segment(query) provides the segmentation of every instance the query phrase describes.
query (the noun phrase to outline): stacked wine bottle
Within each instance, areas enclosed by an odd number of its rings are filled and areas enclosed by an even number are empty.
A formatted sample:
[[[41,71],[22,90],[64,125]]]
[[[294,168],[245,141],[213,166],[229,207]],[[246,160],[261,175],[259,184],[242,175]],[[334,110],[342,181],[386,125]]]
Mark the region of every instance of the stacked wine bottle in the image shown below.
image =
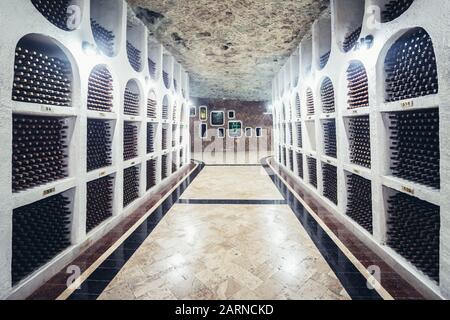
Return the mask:
[[[298,152],[296,154],[297,166],[298,172],[298,176],[302,179],[304,179],[303,159],[303,154]]]
[[[173,152],[172,153],[172,170],[171,172],[173,173],[177,171],[178,169],[177,160],[176,162],[177,152],[175,151]]]
[[[335,166],[325,163],[324,162],[322,166],[323,172],[323,192],[324,196],[335,204],[337,205],[338,203],[337,192],[337,169]]]
[[[280,163],[284,162],[282,160],[282,149],[281,144],[278,148],[278,162]]]
[[[179,140],[180,145],[184,144],[183,143],[185,128],[182,124],[180,127]]]
[[[289,168],[292,173],[294,170],[294,151],[292,150],[288,150],[289,154]]]
[[[125,161],[135,158],[138,156],[138,129],[136,125],[132,123],[128,122],[124,122],[123,146],[123,150],[124,160]]]
[[[301,102],[299,94],[297,92],[296,96],[295,105],[296,114],[296,118],[299,119],[301,118]]]
[[[316,159],[311,157],[307,157],[307,162],[309,178],[309,183],[316,188],[317,188],[317,161]]]
[[[349,118],[349,128],[350,162],[364,167],[371,168],[371,155],[370,132],[370,125],[369,116],[364,116],[360,117],[355,117]]]
[[[161,171],[161,179],[163,180],[169,176],[169,171],[168,173],[169,168],[168,159],[169,161],[168,154],[166,154],[162,156]]]
[[[113,80],[111,75],[107,69],[103,66],[98,66],[93,69],[90,75],[89,79],[88,88],[88,95],[87,108],[90,110],[102,111],[107,112],[111,112],[113,107]]]
[[[162,110],[162,119],[164,120],[168,120],[169,118],[169,106],[167,102],[166,101],[163,103]]]
[[[422,110],[393,113],[389,114],[390,123],[391,157],[391,169],[394,176],[438,189],[440,188],[440,156],[439,133],[439,113],[438,109],[432,109],[428,110]]]
[[[133,166],[126,169],[124,169],[123,184],[123,207],[126,207],[139,197],[139,169],[137,166]]]
[[[345,52],[349,52],[356,44],[359,40],[360,35],[362,30],[362,27],[360,26],[354,30],[347,33],[343,42],[343,49]]]
[[[389,198],[388,203],[387,240],[387,244],[401,255],[408,260],[432,279],[439,282],[439,261],[440,231],[440,208],[437,206],[406,194],[398,192]]]
[[[146,188],[147,192],[149,190],[156,185],[156,167],[157,163],[155,159],[150,159],[152,160],[148,160],[146,164],[147,168],[146,173]]]
[[[180,168],[184,166],[184,150],[182,149],[180,149],[180,159],[179,157],[180,161]]]
[[[113,187],[114,179],[112,176],[107,176],[87,183],[87,191],[86,214],[86,232],[89,232],[95,228],[103,222],[112,216]]]
[[[115,36],[113,32],[105,28],[96,21],[93,19],[91,19],[91,27],[94,39],[99,49],[106,55],[110,57],[114,56],[114,48]]]
[[[39,12],[50,22],[59,28],[65,31],[70,31],[68,24],[68,8],[71,4],[72,1],[68,0],[53,1],[47,0],[31,0],[32,3]]]
[[[167,126],[164,125],[162,128],[162,137],[161,135],[162,150],[167,150],[168,148],[168,130]]]
[[[112,141],[111,132],[111,128],[110,124],[106,121],[102,120],[88,119],[87,122],[87,172],[112,165],[111,150],[111,145]]]
[[[154,79],[156,78],[156,64],[153,60],[149,58],[148,61],[148,65],[151,78]]]
[[[157,102],[154,96],[154,94],[153,92],[149,98],[148,97],[147,104],[147,117],[149,118],[156,119],[157,117]]]
[[[172,119],[175,123],[177,120],[177,107],[176,102],[173,106],[172,115]]]
[[[45,184],[67,177],[67,129],[68,129],[64,119],[49,117],[39,117],[33,116],[13,115],[12,168],[12,186],[13,192],[17,192],[21,191]]]
[[[288,142],[288,145],[291,146],[293,145],[293,125],[295,124],[288,124],[288,128],[289,132],[288,137],[289,135],[288,140],[289,138]]]
[[[323,122],[324,140],[324,149],[325,155],[330,157],[337,158],[336,134],[336,123],[334,119],[329,119],[331,120],[324,120]]]
[[[70,203],[69,197],[59,194],[13,210],[12,235],[12,283],[14,285],[48,262],[59,253],[71,245],[70,238],[71,211],[69,207]]]
[[[385,60],[386,82],[386,101],[390,102],[430,95],[438,93],[438,83],[436,59],[432,41],[430,37],[423,28],[417,28],[408,32],[404,35],[392,46],[387,55]]]
[[[172,125],[172,147],[175,147],[177,142],[177,125]]]
[[[314,99],[312,91],[310,88],[308,88],[306,93],[307,97],[307,114],[310,115],[314,115],[315,112]]]
[[[364,66],[360,63],[355,62],[350,65],[347,71],[348,89],[348,109],[353,109],[365,107],[369,106],[368,80],[367,74]]]
[[[139,72],[141,69],[141,58],[142,54],[140,50],[139,50],[134,46],[133,46],[131,42],[127,41],[126,45],[128,58],[131,65],[133,69],[137,72]]]
[[[334,113],[335,111],[335,99],[334,88],[330,78],[326,78],[323,82],[321,86],[321,96],[323,112],[326,113]]]
[[[127,115],[131,115],[138,116],[139,114],[139,109],[140,97],[139,93],[135,92],[133,92],[128,86],[125,90],[124,99],[124,114]]]
[[[356,222],[362,227],[372,234],[373,232],[372,219],[372,194],[371,181],[359,176],[355,174],[350,174],[347,178],[347,206],[346,215]]]
[[[320,63],[319,61],[320,67],[320,69],[323,69],[326,65],[328,62],[331,52],[332,51],[329,51],[325,53],[320,57]]]
[[[155,138],[156,128],[157,124],[153,123],[147,123],[147,154],[149,154],[155,152]]]
[[[386,4],[384,9],[381,14],[382,18],[382,22],[384,23],[392,21],[399,17],[405,12],[407,11],[414,1],[415,0],[392,0]]]
[[[299,148],[303,148],[302,131],[302,125],[299,121],[299,123],[297,123],[297,147]]]
[[[166,71],[163,71],[163,81],[165,85],[165,86],[168,90],[170,84],[169,75]]]
[[[282,149],[281,156],[282,154],[282,163],[286,168],[287,164],[287,157],[286,152],[287,154],[287,150],[284,146]]]
[[[31,41],[21,41],[16,48],[15,56],[14,75],[12,98],[15,101],[30,103],[67,107],[71,107],[72,83],[72,75],[71,66],[67,59],[49,55],[45,52],[55,49],[40,44],[36,44]]]

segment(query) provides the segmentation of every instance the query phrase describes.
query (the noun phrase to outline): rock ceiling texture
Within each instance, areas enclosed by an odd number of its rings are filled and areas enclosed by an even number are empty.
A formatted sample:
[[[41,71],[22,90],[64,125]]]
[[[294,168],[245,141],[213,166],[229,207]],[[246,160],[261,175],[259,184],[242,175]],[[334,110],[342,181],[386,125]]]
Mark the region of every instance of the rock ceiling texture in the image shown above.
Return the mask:
[[[271,85],[273,77],[298,45],[303,37],[308,35],[313,22],[329,7],[329,0],[154,0],[127,0],[132,8],[153,34],[189,73],[191,81],[191,97],[235,99],[250,101],[266,101],[271,99]]]

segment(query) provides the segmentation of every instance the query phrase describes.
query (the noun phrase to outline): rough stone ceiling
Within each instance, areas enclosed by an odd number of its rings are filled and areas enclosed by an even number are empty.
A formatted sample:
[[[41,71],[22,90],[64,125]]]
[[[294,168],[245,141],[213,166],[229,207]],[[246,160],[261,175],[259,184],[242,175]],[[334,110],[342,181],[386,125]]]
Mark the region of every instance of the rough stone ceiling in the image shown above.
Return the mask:
[[[191,96],[197,97],[233,99],[252,101],[264,101],[271,99],[271,83],[274,76],[294,50],[304,36],[309,34],[312,23],[328,8],[330,0],[176,0],[127,0],[133,9],[154,35],[174,56],[191,75]]]

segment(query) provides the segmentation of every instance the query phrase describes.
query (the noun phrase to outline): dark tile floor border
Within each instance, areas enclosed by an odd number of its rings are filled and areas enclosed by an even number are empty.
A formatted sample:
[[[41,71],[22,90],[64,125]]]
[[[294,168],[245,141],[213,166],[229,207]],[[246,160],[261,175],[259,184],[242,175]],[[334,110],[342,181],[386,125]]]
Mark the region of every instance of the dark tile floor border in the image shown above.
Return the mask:
[[[237,199],[179,199],[177,203],[184,204],[203,204],[207,205],[207,204],[230,205],[283,205],[287,204],[287,200],[249,200],[243,199],[245,200]]]
[[[339,261],[348,259],[337,247],[335,243],[303,206],[289,189],[287,185],[298,195],[339,240],[366,269],[372,266],[378,266],[380,269],[380,283],[385,290],[396,300],[422,300],[425,298],[405,280],[371,249],[367,246],[350,230],[334,217],[334,214],[330,212],[316,200],[315,196],[303,187],[280,165],[275,161],[273,157],[263,158],[261,162],[271,178],[282,194],[287,200],[289,205],[319,249],[353,299],[382,298],[376,295],[367,297],[368,289],[360,291],[358,288],[353,288],[355,285],[351,283],[353,279],[361,284],[366,281],[360,272],[354,272],[356,268],[349,266],[347,262],[342,266]],[[277,172],[275,173],[269,165],[269,162]],[[326,246],[334,249],[326,251]],[[350,273],[348,268],[353,269]]]

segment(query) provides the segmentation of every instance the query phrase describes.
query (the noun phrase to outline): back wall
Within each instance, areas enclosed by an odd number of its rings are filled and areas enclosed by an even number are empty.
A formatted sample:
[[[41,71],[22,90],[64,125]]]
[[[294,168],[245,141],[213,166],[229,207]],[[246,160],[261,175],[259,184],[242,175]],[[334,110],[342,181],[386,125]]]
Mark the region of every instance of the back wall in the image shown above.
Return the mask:
[[[222,149],[227,152],[234,151],[270,151],[272,147],[272,129],[273,119],[272,114],[266,113],[266,102],[241,101],[237,100],[209,99],[201,98],[191,98],[196,108],[196,115],[190,118],[191,148],[192,152],[206,151],[216,149],[216,151]],[[231,120],[237,120],[242,122],[242,137],[229,139],[228,134],[228,122]],[[225,111],[225,122],[223,126],[211,126],[211,111]],[[208,134],[206,139],[201,139],[200,134],[200,123],[207,123]],[[207,121],[200,121],[199,111],[201,106],[207,106]],[[224,127],[226,139],[218,138],[217,129]],[[252,127],[252,137],[245,137],[245,128]],[[256,138],[256,127],[262,128],[262,137]],[[227,115],[230,110],[235,111],[235,119],[229,119]]]

